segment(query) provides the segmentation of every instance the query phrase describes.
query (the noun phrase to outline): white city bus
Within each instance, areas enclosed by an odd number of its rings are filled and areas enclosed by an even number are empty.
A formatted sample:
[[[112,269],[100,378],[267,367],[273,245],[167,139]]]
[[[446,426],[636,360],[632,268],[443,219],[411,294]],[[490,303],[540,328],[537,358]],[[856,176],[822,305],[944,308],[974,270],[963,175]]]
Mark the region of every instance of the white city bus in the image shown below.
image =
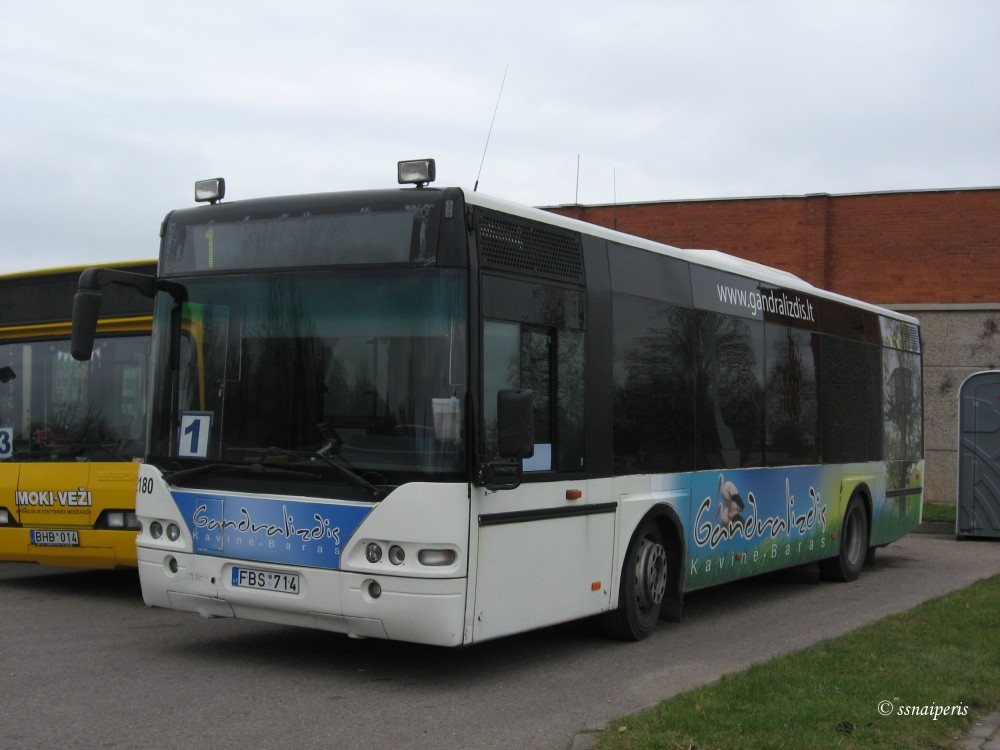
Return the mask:
[[[787,273],[715,252],[677,249],[464,190],[431,188],[433,161],[400,162],[400,189],[221,202],[222,180],[200,183],[195,195],[211,205],[173,211],[164,219],[157,278],[120,275],[82,278],[77,298],[74,356],[87,357],[89,327],[106,283],[127,283],[155,297],[151,423],[138,485],[138,561],[144,601],[152,606],[324,629],[356,636],[459,646],[578,618],[598,616],[609,633],[629,640],[647,637],[660,619],[678,619],[688,590],[814,561],[828,579],[852,580],[877,548],[898,539],[920,521],[923,465],[920,337],[915,319],[820,290]]]

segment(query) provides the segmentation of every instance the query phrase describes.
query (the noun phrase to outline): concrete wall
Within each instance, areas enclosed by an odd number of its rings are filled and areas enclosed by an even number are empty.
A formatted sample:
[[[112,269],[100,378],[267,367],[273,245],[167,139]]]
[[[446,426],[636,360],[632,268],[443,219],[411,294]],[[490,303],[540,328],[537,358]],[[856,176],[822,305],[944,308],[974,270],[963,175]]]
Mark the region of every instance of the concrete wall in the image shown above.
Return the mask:
[[[925,479],[925,501],[954,505],[957,499],[958,404],[959,388],[966,377],[976,372],[1000,368],[1000,305],[986,305],[894,306],[898,309],[920,319],[923,345],[926,474]]]

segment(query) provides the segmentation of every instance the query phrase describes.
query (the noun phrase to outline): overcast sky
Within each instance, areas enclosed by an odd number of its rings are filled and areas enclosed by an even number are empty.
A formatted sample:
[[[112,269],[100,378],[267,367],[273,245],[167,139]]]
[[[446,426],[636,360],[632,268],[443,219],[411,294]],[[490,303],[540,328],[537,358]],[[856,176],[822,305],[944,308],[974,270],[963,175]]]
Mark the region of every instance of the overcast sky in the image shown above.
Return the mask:
[[[156,256],[160,221],[169,209],[193,205],[193,181],[223,175],[229,199],[359,188],[396,187],[395,162],[405,158],[436,157],[439,185],[474,186],[485,193],[532,205],[550,205],[1000,186],[1000,3],[995,0],[672,0],[454,2],[382,0],[111,1],[0,0],[0,273]],[[480,166],[499,96],[499,106],[480,175]]]

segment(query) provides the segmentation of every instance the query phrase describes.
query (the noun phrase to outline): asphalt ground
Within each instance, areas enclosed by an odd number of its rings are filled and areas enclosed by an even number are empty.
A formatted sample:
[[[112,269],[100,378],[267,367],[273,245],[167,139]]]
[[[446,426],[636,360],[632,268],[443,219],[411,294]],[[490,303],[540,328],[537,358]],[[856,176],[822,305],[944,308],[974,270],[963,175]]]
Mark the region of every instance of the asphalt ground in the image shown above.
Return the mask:
[[[663,623],[646,642],[627,644],[604,640],[584,621],[453,650],[378,641],[358,641],[322,632],[234,620],[204,620],[192,614],[143,607],[135,571],[73,571],[0,563],[0,748],[170,748],[207,745],[219,750],[253,747],[568,748],[586,741],[588,730],[719,677],[852,630],[1000,572],[1000,542],[956,541],[952,535],[912,534],[880,552],[858,581],[848,584],[819,583],[813,568],[788,571],[689,594],[682,623]],[[905,684],[892,691],[905,701]],[[881,719],[873,704],[872,721]]]

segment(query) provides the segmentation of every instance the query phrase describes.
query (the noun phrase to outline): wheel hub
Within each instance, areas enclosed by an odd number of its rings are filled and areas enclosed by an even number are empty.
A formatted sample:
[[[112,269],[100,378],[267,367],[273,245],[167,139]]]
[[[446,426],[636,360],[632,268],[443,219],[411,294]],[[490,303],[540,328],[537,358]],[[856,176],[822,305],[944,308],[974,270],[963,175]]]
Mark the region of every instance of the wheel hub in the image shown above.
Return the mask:
[[[644,612],[661,603],[665,595],[667,583],[667,560],[665,548],[660,544],[648,539],[644,539],[638,551],[636,563],[636,595],[639,606]]]

